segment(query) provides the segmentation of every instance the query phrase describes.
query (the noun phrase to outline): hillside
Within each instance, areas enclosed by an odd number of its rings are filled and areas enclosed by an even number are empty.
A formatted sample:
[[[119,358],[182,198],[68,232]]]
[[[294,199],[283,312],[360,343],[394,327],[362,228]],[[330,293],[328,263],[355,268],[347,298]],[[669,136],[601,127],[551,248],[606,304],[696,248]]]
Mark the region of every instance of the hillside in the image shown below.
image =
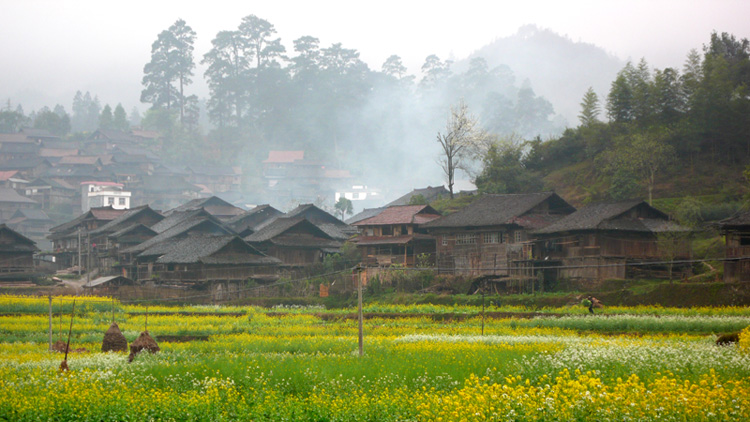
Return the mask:
[[[534,25],[527,25],[520,28],[517,33],[509,37],[500,38],[480,48],[470,55],[469,59],[476,57],[483,57],[491,68],[500,65],[507,65],[515,74],[519,81],[530,80],[536,93],[548,99],[554,106],[555,112],[565,117],[570,127],[578,124],[577,114],[580,110],[580,101],[587,89],[592,86],[599,95],[606,95],[612,82],[625,63],[596,45],[575,41],[547,29],[538,28]],[[460,61],[456,66],[462,66]]]

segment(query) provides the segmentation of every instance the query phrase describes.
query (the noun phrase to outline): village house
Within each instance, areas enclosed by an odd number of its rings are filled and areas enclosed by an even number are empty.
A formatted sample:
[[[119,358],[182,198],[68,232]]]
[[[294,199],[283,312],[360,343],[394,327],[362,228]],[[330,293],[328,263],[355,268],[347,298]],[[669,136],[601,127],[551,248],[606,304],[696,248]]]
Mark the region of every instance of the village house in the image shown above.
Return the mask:
[[[92,243],[90,247],[92,251],[93,266],[99,270],[100,275],[109,274],[118,262],[118,249],[122,245],[134,246],[133,241],[137,239],[144,241],[157,234],[149,228],[165,218],[160,213],[145,205],[128,210],[116,218],[96,229],[89,232],[86,240]],[[130,230],[142,225],[148,230]],[[152,233],[150,237],[144,238],[149,232]]]
[[[42,205],[39,203],[31,199],[19,194],[16,190],[10,188],[0,187],[0,221],[5,221],[9,219],[20,209],[41,209]]]
[[[149,255],[157,256],[153,263],[153,275],[158,278],[155,282],[162,285],[176,285],[201,289],[209,289],[214,299],[221,300],[240,297],[247,281],[266,283],[278,279],[277,268],[281,262],[277,259],[265,255],[235,235],[193,235],[178,241],[153,247]],[[152,251],[159,248],[158,252]]]
[[[750,212],[746,212],[721,221],[719,224],[721,234],[725,237],[726,247],[724,267],[724,281],[729,282],[745,282],[750,281]]]
[[[240,167],[220,166],[198,166],[192,165],[185,168],[188,174],[187,179],[189,183],[207,188],[211,193],[219,193],[231,191],[238,191],[241,187],[242,172]]]
[[[80,200],[77,202],[78,196],[78,191],[67,183],[53,179],[42,178],[38,178],[33,180],[24,186],[24,196],[34,200],[42,204],[42,208],[49,210],[50,208],[62,205],[71,206],[76,203],[80,203]]]
[[[688,238],[689,230],[670,221],[667,215],[640,200],[625,201],[590,204],[552,224],[535,231],[533,264],[544,273],[544,278],[595,280],[664,276],[668,273],[685,273],[690,271],[690,265],[669,265],[671,261],[689,259],[691,255]],[[653,261],[655,265],[643,265]],[[555,267],[545,271],[544,267]],[[633,267],[632,263],[640,264]]]
[[[510,276],[514,275],[510,270],[512,261],[531,256],[531,232],[546,226],[575,211],[575,208],[553,192],[543,193],[490,195],[480,196],[464,208],[456,212],[424,224],[422,227],[435,237],[437,254],[436,263],[439,272],[443,272],[468,275],[481,275]]]
[[[135,246],[118,251],[118,260],[126,275],[136,280],[143,280],[152,279],[154,274],[153,265],[157,259],[170,250],[171,245],[194,236],[213,236],[236,235],[232,230],[226,227],[213,216],[203,216],[196,213],[190,218],[184,219],[166,230],[159,232],[156,228],[159,223],[151,227],[159,234]]]
[[[0,279],[16,280],[22,274],[30,275],[34,270],[34,265],[33,256],[38,250],[34,242],[30,239],[13,230],[4,224],[0,224]]]
[[[322,263],[326,255],[338,253],[343,243],[341,240],[335,239],[319,227],[302,216],[277,218],[254,233],[244,238],[246,241],[266,254],[277,258],[287,266],[292,267],[298,267]]]
[[[440,214],[428,205],[403,205],[385,208],[378,214],[369,218],[361,220],[353,224],[359,231],[359,236],[352,240],[360,251],[364,259],[380,266],[396,264],[411,267],[417,264],[433,264],[435,255],[435,238],[427,233],[421,226],[426,223],[440,218]],[[422,262],[417,262],[420,257]]]
[[[140,205],[150,204],[154,208],[166,210],[173,209],[191,200],[198,199],[201,189],[198,187],[185,181],[184,176],[176,175],[161,174],[157,175],[142,175],[140,178],[140,183],[127,183],[133,194],[133,205]]]
[[[108,205],[107,207],[93,208],[82,214],[70,221],[52,228],[47,238],[52,241],[55,259],[58,264],[64,268],[71,267],[83,263],[82,267],[86,267],[89,255],[89,248],[90,242],[85,242],[89,232],[94,230],[113,220],[122,214],[127,210],[117,210]]]
[[[45,250],[52,250],[52,243],[47,240],[46,237],[53,225],[53,222],[47,214],[41,209],[19,209],[5,222],[9,227],[34,241],[38,248]]]
[[[124,210],[130,208],[131,192],[123,190],[124,185],[119,183],[99,181],[85,181],[80,183],[81,189],[81,210],[85,213],[88,209],[109,206],[115,209]]]

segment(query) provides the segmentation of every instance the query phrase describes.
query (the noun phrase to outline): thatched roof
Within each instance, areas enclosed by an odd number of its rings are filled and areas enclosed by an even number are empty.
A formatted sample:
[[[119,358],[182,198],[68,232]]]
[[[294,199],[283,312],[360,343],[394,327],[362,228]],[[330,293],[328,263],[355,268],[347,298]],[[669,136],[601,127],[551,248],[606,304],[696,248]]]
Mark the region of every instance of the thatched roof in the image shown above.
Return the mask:
[[[454,213],[426,223],[422,227],[431,229],[440,228],[457,228],[508,225],[512,224],[520,226],[533,228],[542,227],[558,219],[563,215],[575,211],[573,207],[553,192],[545,192],[541,193],[519,194],[483,195],[464,208]],[[549,201],[549,207],[555,212],[545,212],[533,213],[531,212],[545,201]]]
[[[586,206],[550,225],[536,231],[537,234],[548,234],[565,232],[598,230],[644,232],[653,233],[675,231],[684,231],[689,230],[677,224],[670,222],[666,214],[650,206],[642,200],[630,200],[615,202],[607,202],[592,204]]]

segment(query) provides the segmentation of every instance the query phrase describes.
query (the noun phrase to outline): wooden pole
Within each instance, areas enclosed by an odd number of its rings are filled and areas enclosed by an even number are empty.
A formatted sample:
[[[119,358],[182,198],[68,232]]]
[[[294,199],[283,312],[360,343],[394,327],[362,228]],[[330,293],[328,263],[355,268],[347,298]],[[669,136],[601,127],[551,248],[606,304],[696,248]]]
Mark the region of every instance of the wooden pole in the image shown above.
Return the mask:
[[[49,351],[52,351],[52,298],[51,293],[49,296],[48,294],[49,306],[49,325],[48,329],[49,341]]]
[[[145,322],[144,331],[148,332],[147,331],[148,317],[148,305],[146,305],[146,309]]]
[[[70,341],[72,333],[72,328],[74,317],[75,303],[75,299],[74,299],[72,307],[71,318],[69,333],[66,346],[65,352],[65,356],[62,364],[61,365],[61,370],[67,370],[67,359],[70,343]]]
[[[115,321],[115,301],[113,297],[112,302],[112,323],[116,322]]]
[[[482,291],[482,316],[481,333],[482,337],[484,335],[485,317],[485,296],[486,278],[483,282]]]
[[[364,356],[364,336],[362,332],[362,264],[357,266],[357,310],[359,322],[359,355],[360,357]]]

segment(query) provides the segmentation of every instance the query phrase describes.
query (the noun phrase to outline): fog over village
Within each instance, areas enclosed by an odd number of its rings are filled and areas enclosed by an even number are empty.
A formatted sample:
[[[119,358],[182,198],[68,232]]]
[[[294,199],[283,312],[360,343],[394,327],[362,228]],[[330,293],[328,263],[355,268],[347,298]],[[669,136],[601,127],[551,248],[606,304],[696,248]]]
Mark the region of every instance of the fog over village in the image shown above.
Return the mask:
[[[249,2],[33,0],[4,3],[0,11],[0,404],[0,421],[78,420],[291,421],[750,421],[750,2],[743,0],[526,1],[400,2],[303,1]]]

